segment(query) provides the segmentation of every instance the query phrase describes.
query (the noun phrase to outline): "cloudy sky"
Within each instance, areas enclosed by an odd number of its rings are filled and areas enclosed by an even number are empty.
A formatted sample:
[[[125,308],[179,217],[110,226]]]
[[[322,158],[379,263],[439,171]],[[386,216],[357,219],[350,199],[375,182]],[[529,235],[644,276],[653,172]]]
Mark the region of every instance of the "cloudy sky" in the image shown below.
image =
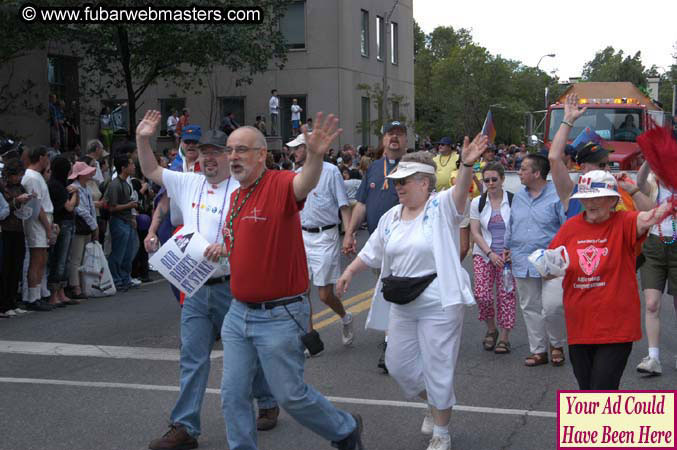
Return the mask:
[[[632,1],[624,0],[571,0],[549,1],[524,0],[510,1],[484,0],[467,1],[459,0],[414,0],[414,17],[425,33],[430,33],[436,26],[448,26],[471,29],[475,42],[486,48],[493,54],[499,54],[505,58],[519,60],[528,65],[535,66],[542,55],[556,53],[556,58],[544,58],[539,67],[549,73],[553,71],[563,80],[581,75],[583,65],[594,57],[596,52],[610,45],[631,55],[641,50],[643,64],[647,67],[656,64],[661,72],[674,61],[671,55],[677,51],[673,47],[677,41],[677,0]]]

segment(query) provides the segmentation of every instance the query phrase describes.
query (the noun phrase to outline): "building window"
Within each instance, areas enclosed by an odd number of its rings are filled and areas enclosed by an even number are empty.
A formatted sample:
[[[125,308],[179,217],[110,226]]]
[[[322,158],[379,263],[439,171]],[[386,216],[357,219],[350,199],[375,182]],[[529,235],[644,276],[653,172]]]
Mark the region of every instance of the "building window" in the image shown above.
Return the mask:
[[[287,6],[287,10],[283,17],[280,20],[280,30],[286,42],[288,48],[293,49],[305,49],[305,1],[301,2],[295,2]]]
[[[160,99],[161,122],[160,136],[167,136],[167,120],[175,109],[177,112],[177,117],[181,117],[182,110],[186,105],[186,98],[170,98],[166,99]]]
[[[227,114],[231,112],[235,114],[235,120],[240,126],[245,125],[245,97],[222,97],[220,100],[221,110],[221,114],[219,122],[219,128],[221,125],[221,123]]]
[[[367,57],[369,56],[369,12],[365,10],[361,10],[361,21],[362,19],[361,26],[361,55]]]
[[[391,22],[391,63],[396,65],[398,62],[398,24],[394,22]]]
[[[384,21],[383,17],[377,16],[376,19],[376,35],[377,57],[378,60],[382,61],[384,60],[384,56],[385,46],[384,48],[385,40],[385,32]]]
[[[57,56],[48,56],[47,60],[48,64],[48,76],[49,90],[50,94],[56,95],[59,100],[64,99],[66,91],[64,72],[64,58]]]
[[[400,120],[400,111],[399,109],[400,105],[399,101],[392,101],[392,119],[395,120]]]
[[[111,118],[111,126],[114,132],[125,132],[128,130],[129,118],[129,114],[127,101],[122,99],[110,99],[108,100],[102,100],[102,106],[109,107]]]
[[[362,141],[362,145],[369,146],[370,144],[370,101],[369,97],[361,97],[361,127]]]

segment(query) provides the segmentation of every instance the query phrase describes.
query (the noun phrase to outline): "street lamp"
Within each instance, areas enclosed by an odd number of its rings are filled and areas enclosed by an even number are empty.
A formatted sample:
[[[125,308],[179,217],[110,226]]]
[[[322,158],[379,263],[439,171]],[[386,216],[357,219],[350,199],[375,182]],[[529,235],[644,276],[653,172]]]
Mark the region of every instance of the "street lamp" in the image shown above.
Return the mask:
[[[557,55],[553,53],[549,54],[548,54],[541,56],[536,66],[537,71],[543,58],[548,57],[553,58]]]
[[[541,56],[536,66],[536,70],[538,71],[539,70],[539,66],[543,58],[548,57],[553,58],[557,55],[553,53],[549,54],[548,54]],[[546,86],[544,90],[544,99],[545,107],[547,110],[548,104],[548,87]]]

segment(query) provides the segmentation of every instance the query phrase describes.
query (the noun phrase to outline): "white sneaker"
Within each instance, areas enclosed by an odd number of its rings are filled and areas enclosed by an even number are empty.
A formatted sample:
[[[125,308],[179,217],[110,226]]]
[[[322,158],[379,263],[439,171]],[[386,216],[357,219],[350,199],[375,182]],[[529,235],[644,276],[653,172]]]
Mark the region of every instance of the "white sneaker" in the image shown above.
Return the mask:
[[[347,318],[347,322],[343,322],[342,318],[342,342],[344,346],[348,346],[352,345],[354,339],[353,320],[353,316],[351,312],[347,312],[345,317]]]
[[[12,317],[17,316],[17,313],[13,310],[9,309],[11,310],[7,310],[5,313],[7,316]]]
[[[26,314],[30,312],[30,311],[24,309],[17,307],[19,308],[15,308],[13,311],[19,315],[24,314]]]
[[[426,450],[451,450],[451,441],[450,436],[433,436]]]
[[[141,286],[142,283],[141,280],[140,280],[136,278],[131,278],[131,283],[132,287],[137,287]]]
[[[423,421],[421,427],[421,433],[425,435],[433,435],[434,420],[430,411],[430,409],[428,409],[426,413]]]
[[[662,369],[660,361],[649,356],[646,356],[637,366],[637,372],[644,373],[656,376],[662,374]]]

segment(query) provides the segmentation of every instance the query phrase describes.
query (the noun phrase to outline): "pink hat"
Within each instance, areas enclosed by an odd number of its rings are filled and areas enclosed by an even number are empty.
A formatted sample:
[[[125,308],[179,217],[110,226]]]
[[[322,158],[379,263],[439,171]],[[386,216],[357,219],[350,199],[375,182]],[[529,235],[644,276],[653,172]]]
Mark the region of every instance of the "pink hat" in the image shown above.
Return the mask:
[[[76,177],[80,176],[85,176],[94,174],[96,168],[90,166],[84,162],[78,161],[73,165],[71,175],[67,178],[71,180],[78,178]]]

